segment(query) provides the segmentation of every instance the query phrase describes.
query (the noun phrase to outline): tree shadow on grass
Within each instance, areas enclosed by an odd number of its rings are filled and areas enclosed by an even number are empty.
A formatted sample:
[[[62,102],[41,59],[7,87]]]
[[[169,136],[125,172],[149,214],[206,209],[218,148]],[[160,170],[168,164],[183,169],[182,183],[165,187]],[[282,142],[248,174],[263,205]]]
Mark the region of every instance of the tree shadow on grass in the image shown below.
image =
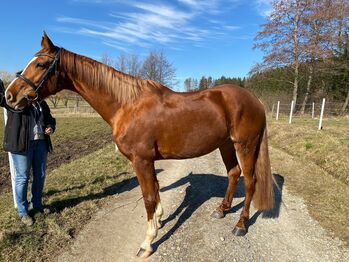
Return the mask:
[[[183,178],[168,186],[161,188],[160,192],[165,192],[177,188],[186,184],[190,184],[185,188],[185,195],[183,200],[179,207],[162,222],[165,225],[179,216],[173,227],[164,235],[159,240],[154,243],[154,248],[155,250],[164,242],[169,239],[172,234],[205,202],[213,197],[224,198],[226,188],[228,181],[227,177],[218,176],[213,174],[195,174],[191,173]],[[277,174],[273,174],[277,185],[274,184],[274,198],[275,204],[273,209],[264,212],[258,211],[251,217],[247,223],[247,229],[256,222],[261,213],[263,218],[275,218],[279,216],[282,199],[283,177]],[[243,182],[244,178],[240,177],[238,181],[234,195],[234,198],[241,198],[245,196]],[[234,213],[243,207],[243,201],[225,212],[225,214]],[[210,214],[207,214],[208,219]]]

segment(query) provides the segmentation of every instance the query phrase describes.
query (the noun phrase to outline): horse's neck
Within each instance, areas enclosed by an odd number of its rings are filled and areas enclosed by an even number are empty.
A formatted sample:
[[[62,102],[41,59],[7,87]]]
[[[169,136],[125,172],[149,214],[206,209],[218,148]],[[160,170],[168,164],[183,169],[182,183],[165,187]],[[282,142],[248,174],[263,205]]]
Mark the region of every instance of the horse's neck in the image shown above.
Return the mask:
[[[97,90],[86,85],[84,83],[76,82],[71,90],[76,92],[82,96],[107,123],[111,124],[113,118],[118,110],[121,106],[121,103],[120,103],[114,98],[110,95],[105,93],[97,92]]]
[[[122,105],[124,101],[117,98],[117,95],[113,94],[112,88],[120,88],[117,86],[107,87],[107,83],[111,83],[112,86],[114,82],[108,82],[108,79],[104,79],[105,82],[97,82],[97,84],[91,84],[91,80],[87,80],[89,75],[96,75],[100,74],[99,77],[102,78],[109,73],[109,75],[113,73],[112,77],[115,82],[122,81],[123,74],[119,72],[110,70],[110,68],[96,61],[70,52],[66,50],[63,51],[64,57],[61,66],[65,73],[65,77],[62,78],[62,82],[61,84],[63,89],[68,89],[77,92],[110,124],[117,111]],[[136,83],[128,83],[127,81],[123,81],[123,92]],[[77,77],[77,71],[83,71],[85,72]],[[68,64],[74,64],[74,67]]]

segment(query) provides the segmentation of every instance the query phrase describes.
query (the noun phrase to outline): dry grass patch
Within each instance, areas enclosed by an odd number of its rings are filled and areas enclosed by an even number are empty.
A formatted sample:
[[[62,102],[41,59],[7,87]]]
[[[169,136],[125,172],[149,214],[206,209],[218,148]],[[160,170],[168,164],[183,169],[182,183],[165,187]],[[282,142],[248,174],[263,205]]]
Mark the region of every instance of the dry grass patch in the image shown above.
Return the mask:
[[[269,123],[269,135],[271,145],[281,149],[292,155],[307,161],[312,161],[322,168],[332,176],[349,185],[349,120],[344,118],[342,119],[324,119],[324,129],[320,131],[317,130],[318,120],[296,118],[291,125],[285,119],[280,121],[270,120]]]
[[[349,175],[348,161],[349,149],[349,123],[345,124],[341,121],[335,120],[327,120],[323,131],[317,131],[316,122],[306,121],[302,119],[295,119],[294,123],[290,125],[285,121],[281,121],[277,122],[274,120],[269,121],[270,144],[274,147],[271,150],[271,157],[273,172],[277,172],[285,178],[285,185],[290,191],[304,199],[311,215],[315,219],[334,236],[338,237],[349,245]]]

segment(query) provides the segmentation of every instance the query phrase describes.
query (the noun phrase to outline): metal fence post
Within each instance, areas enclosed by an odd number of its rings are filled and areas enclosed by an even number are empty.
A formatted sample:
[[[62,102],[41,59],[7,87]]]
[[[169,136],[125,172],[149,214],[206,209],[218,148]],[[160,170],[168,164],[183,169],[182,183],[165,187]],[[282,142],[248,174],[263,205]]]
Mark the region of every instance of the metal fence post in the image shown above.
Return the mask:
[[[278,120],[279,116],[279,112],[280,102],[279,100],[277,103],[277,109],[276,116],[276,120]]]
[[[312,120],[314,118],[315,104],[313,101],[312,106]]]

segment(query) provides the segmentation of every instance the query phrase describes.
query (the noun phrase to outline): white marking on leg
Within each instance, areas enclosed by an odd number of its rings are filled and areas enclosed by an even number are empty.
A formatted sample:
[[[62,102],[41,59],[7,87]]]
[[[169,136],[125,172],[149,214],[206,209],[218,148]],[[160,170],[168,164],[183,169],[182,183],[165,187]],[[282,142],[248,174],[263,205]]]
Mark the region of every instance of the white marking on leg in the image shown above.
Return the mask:
[[[148,228],[146,233],[146,237],[142,244],[141,243],[141,248],[142,248],[150,252],[154,251],[153,250],[151,246],[152,241],[154,240],[157,235],[157,229],[158,231],[156,224],[155,214],[155,212],[152,220],[151,218],[148,222]]]
[[[163,209],[160,201],[157,205],[155,213],[156,218],[156,222],[158,230],[160,227],[161,229],[161,218],[163,214]]]
[[[240,167],[241,172],[241,176],[243,176],[243,169],[240,161],[239,158],[237,151],[234,153],[236,153],[236,157],[239,165]]]

